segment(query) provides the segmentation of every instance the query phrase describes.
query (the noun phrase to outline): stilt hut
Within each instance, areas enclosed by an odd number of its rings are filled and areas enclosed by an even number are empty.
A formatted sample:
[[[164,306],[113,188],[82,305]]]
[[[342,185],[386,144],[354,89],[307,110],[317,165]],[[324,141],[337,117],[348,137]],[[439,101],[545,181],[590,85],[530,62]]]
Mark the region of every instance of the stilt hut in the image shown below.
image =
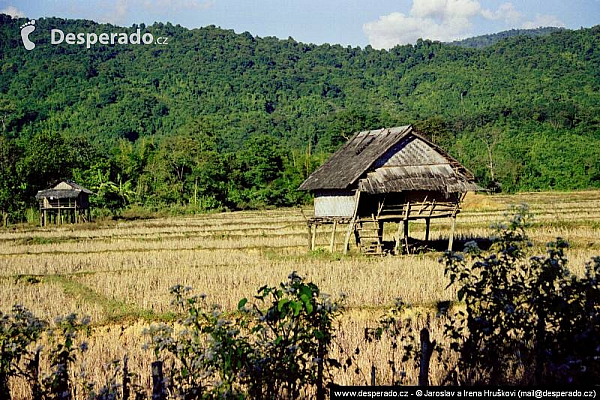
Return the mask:
[[[474,175],[438,146],[428,140],[409,125],[377,130],[358,132],[320,167],[303,182],[299,189],[314,192],[314,216],[308,219],[309,247],[314,250],[317,227],[324,225],[333,225],[330,247],[331,252],[335,249],[335,230],[339,224],[347,224],[344,246],[344,253],[348,252],[350,236],[354,233],[357,245],[363,253],[383,254],[383,229],[386,222],[398,223],[398,227],[392,252],[409,252],[409,221],[423,219],[426,225],[425,242],[429,239],[430,220],[436,218],[449,218],[451,226],[448,248],[452,249],[456,218],[463,196],[469,191],[483,190],[475,183]]]
[[[64,180],[50,188],[45,190],[40,190],[35,196],[39,203],[40,211],[40,225],[45,226],[49,224],[76,223],[90,221],[90,210],[89,197],[93,192],[69,180]]]

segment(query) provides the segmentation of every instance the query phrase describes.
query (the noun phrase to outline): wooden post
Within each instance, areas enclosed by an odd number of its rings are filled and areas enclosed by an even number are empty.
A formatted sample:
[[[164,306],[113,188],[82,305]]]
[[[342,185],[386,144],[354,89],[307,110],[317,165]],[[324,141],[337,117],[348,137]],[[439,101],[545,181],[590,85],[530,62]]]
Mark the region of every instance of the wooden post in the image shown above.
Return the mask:
[[[397,255],[400,248],[401,239],[402,241],[401,235],[403,228],[404,221],[399,221],[398,224],[398,229],[396,235],[396,241],[394,251],[395,255],[396,253]]]
[[[317,354],[318,363],[317,368],[317,380],[316,384],[317,388],[317,393],[316,400],[326,400],[326,393],[324,385],[324,373],[325,353],[326,355],[324,339],[319,339]]]
[[[409,248],[409,244],[408,240],[409,236],[409,218],[411,209],[411,205],[410,201],[408,202],[407,202],[405,206],[404,225],[403,224],[404,232],[404,243],[406,254],[410,254]]]
[[[30,379],[31,385],[32,399],[42,399],[42,391],[40,383],[39,375],[39,371],[40,355],[41,349],[38,349],[35,353],[34,358],[30,362],[28,370],[31,374]]]
[[[360,191],[356,189],[355,198],[355,204],[353,214],[347,230],[344,243],[344,247],[343,254],[347,254],[349,249],[349,242],[352,231],[353,231],[357,216],[357,212],[359,204],[360,196]]]
[[[330,252],[333,253],[335,249],[335,237],[337,225],[337,220],[334,220],[331,237],[330,242]]]
[[[310,252],[312,249],[312,239],[311,241],[312,235],[312,224],[311,222],[307,222],[308,236],[307,235],[308,241],[308,248]]]
[[[361,247],[361,236],[360,236],[364,228],[364,226],[362,220],[357,221],[354,226],[355,227],[354,231],[355,241],[356,246],[359,248]]]
[[[426,327],[420,331],[421,351],[420,369],[419,376],[419,386],[429,386],[429,381],[428,377],[429,369],[430,359],[435,346],[435,341],[431,342],[429,332]]]
[[[314,250],[315,250],[316,240],[316,236],[317,232],[318,224],[317,225],[315,222],[314,227],[312,234],[311,247],[311,251]]]
[[[409,222],[407,218],[404,222],[404,240],[405,244],[406,254],[410,254],[409,245],[409,240],[408,242],[409,236]]]
[[[153,391],[152,392],[152,400],[166,400],[166,395],[164,386],[164,382],[162,366],[162,361],[156,361],[151,364],[152,372]]]
[[[355,218],[352,218],[349,223],[345,237],[344,244],[343,254],[347,254],[349,249],[349,244],[350,238],[355,222]]]
[[[451,227],[450,235],[448,243],[448,251],[452,251],[454,237],[456,221],[456,215],[452,216]]]
[[[376,368],[372,363],[371,374],[371,386],[375,386],[376,384]]]
[[[425,242],[427,242],[429,241],[430,225],[430,218],[426,218],[426,223],[425,238]]]
[[[384,222],[382,221],[378,221],[377,224],[378,224],[377,231],[377,248],[379,254],[383,253],[383,242],[384,226]]]
[[[123,359],[123,366],[122,371],[123,369],[122,390],[122,400],[127,400],[129,399],[130,391],[129,385],[130,381],[130,378],[128,370],[128,357],[126,354]]]

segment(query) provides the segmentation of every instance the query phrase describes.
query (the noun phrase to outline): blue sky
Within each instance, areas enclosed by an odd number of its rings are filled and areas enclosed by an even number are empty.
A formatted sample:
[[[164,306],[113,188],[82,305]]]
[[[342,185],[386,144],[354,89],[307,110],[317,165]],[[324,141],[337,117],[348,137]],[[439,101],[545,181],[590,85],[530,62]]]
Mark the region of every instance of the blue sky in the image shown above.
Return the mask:
[[[377,48],[388,48],[398,44],[414,43],[419,37],[447,41],[515,28],[530,28],[542,26],[559,26],[574,29],[600,24],[600,0],[394,0],[353,0],[349,1],[333,0],[170,0],[95,0],[85,1],[63,0],[0,0],[0,12],[22,17],[35,18],[55,16],[65,18],[78,18],[129,26],[135,23],[169,22],[191,28],[214,25],[240,33],[246,31],[259,36],[292,37],[301,42],[339,44],[365,47],[368,43]]]

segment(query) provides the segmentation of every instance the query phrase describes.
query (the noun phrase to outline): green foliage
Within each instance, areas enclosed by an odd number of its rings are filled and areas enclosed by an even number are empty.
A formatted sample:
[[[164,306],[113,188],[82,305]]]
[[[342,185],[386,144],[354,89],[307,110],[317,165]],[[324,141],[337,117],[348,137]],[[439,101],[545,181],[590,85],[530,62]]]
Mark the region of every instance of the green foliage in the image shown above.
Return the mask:
[[[49,132],[41,131],[33,136],[23,147],[23,156],[17,164],[17,173],[22,177],[21,186],[24,190],[25,196],[34,196],[37,191],[48,187],[58,179],[64,179],[71,178],[72,170],[76,164],[75,153],[65,138],[59,132]]]
[[[87,343],[83,342],[77,345],[78,334],[83,330],[87,329],[89,322],[89,318],[83,318],[80,322],[75,314],[71,314],[63,318],[56,318],[57,327],[49,331],[50,345],[49,357],[50,367],[50,374],[43,378],[43,388],[47,397],[54,398],[71,398],[72,394],[72,388],[70,372],[69,370],[76,359],[78,353],[84,353],[87,349]]]
[[[16,376],[20,376],[26,378],[30,378],[35,375],[31,369],[34,367],[33,362],[35,357],[30,348],[40,337],[46,324],[37,318],[22,306],[16,305],[10,314],[0,314],[0,393],[3,398],[10,398],[9,382],[9,378]]]
[[[156,36],[169,36],[169,46],[97,46],[90,48],[47,44],[40,36],[34,53],[25,51],[13,35],[24,21],[3,16],[0,31],[0,69],[0,205],[5,221],[23,219],[25,209],[33,204],[35,192],[60,179],[73,178],[82,185],[99,189],[93,204],[118,214],[130,206],[159,209],[172,207],[197,211],[297,205],[307,201],[307,194],[296,192],[297,186],[355,131],[412,123],[474,172],[482,184],[507,191],[556,189],[561,190],[600,187],[600,120],[599,27],[574,31],[556,30],[509,31],[484,40],[493,44],[477,50],[423,40],[387,51],[325,44],[316,45],[236,33],[211,26],[195,30],[159,23],[144,28]],[[43,18],[36,21],[37,33],[59,26],[66,31],[106,31],[114,28],[86,21]]]
[[[22,200],[18,194],[18,190],[20,183],[16,173],[16,164],[21,155],[19,153],[19,148],[11,141],[0,135],[0,209],[3,218],[2,222],[2,226],[6,226],[8,222],[8,216],[18,210],[22,205]]]
[[[184,398],[298,398],[312,387],[317,393],[317,398],[324,398],[325,384],[331,380],[330,369],[339,366],[338,362],[328,357],[334,335],[333,323],[340,311],[339,304],[331,302],[321,294],[317,286],[292,273],[287,281],[275,287],[265,286],[259,289],[255,303],[251,305],[246,298],[240,300],[237,313],[226,315],[216,306],[206,309],[204,296],[189,296],[189,288],[177,286],[171,289],[175,297],[175,303],[186,311],[186,317],[180,321],[184,328],[176,332],[172,327],[165,325],[151,326],[147,332],[151,338],[151,344],[157,358],[168,352],[178,360],[177,367],[171,372],[174,384],[173,390]]]
[[[37,318],[22,306],[16,305],[10,314],[0,314],[0,395],[7,400],[11,398],[9,379],[13,377],[21,377],[25,379],[31,388],[33,398],[42,399],[72,398],[72,378],[70,370],[78,355],[87,350],[87,343],[78,341],[78,334],[87,329],[89,321],[86,317],[79,321],[76,315],[72,314],[63,318],[57,318],[55,328],[48,328],[48,323]],[[44,346],[32,347],[41,340],[43,333],[47,333],[49,345],[48,357],[49,361],[49,371],[44,377],[40,373],[40,357]]]
[[[449,44],[467,48],[485,48],[505,39],[517,36],[533,37],[540,36],[547,36],[553,33],[562,31],[565,28],[549,27],[542,27],[544,28],[530,29],[513,29],[493,34],[483,35],[452,42]]]
[[[394,308],[380,318],[377,328],[365,328],[365,339],[368,343],[375,341],[382,343],[386,338],[389,346],[385,353],[388,358],[387,362],[390,367],[392,377],[392,381],[390,384],[395,386],[405,384],[406,372],[405,368],[398,370],[399,367],[406,365],[407,361],[411,360],[416,361],[419,357],[418,343],[415,334],[415,329],[412,320],[406,317],[405,311],[411,307],[406,304],[400,299],[398,299]],[[359,355],[358,350],[354,354]]]
[[[253,314],[259,323],[251,329],[255,336],[255,346],[261,350],[254,366],[255,379],[260,383],[252,388],[249,392],[252,398],[281,398],[285,396],[297,399],[310,385],[316,389],[317,398],[324,399],[325,384],[333,378],[327,375],[331,369],[339,366],[338,360],[328,358],[334,336],[334,321],[341,311],[340,304],[333,302],[326,296],[321,294],[319,289],[314,283],[307,283],[293,271],[288,281],[276,287],[265,286],[260,288],[256,297],[261,302],[253,306]],[[269,307],[264,312],[262,305]]]
[[[546,256],[527,256],[528,241],[526,230],[530,216],[526,206],[516,207],[508,224],[498,226],[494,245],[489,253],[482,253],[474,242],[466,246],[466,253],[447,253],[444,259],[450,284],[458,286],[458,298],[466,303],[466,313],[460,312],[457,320],[447,325],[447,333],[453,341],[451,348],[459,353],[459,370],[463,373],[457,380],[471,384],[544,384],[597,382],[600,374],[597,364],[600,348],[599,311],[596,303],[600,294],[599,276],[600,272],[600,261],[597,257],[588,265],[585,277],[572,276],[566,266],[567,260],[563,251],[569,245],[560,238],[549,244]]]

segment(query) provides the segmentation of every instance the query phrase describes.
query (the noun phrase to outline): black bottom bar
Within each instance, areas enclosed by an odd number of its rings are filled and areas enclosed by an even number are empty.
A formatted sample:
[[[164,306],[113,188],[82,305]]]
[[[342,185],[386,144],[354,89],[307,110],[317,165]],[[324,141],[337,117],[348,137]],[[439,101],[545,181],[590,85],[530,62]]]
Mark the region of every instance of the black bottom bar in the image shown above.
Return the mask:
[[[599,392],[600,386],[578,387],[545,388],[541,387],[425,387],[403,386],[331,386],[330,391],[330,400],[350,399],[354,398],[361,399],[372,399],[387,398],[391,399],[406,398],[469,398],[476,399],[503,398],[534,399],[577,398],[594,399]]]

